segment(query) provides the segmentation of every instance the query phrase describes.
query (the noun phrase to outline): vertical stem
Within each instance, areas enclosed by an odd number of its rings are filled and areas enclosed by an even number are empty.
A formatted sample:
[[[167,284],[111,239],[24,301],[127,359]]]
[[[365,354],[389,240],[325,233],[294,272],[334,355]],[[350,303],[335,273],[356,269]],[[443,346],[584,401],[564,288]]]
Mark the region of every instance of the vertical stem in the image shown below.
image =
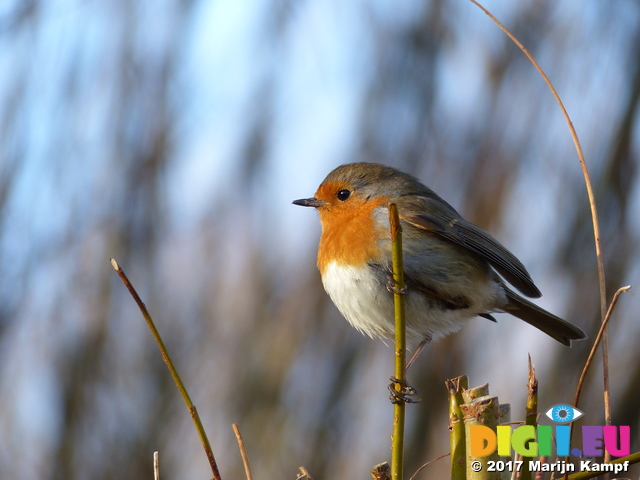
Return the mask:
[[[602,351],[603,373],[603,391],[605,426],[612,426],[610,395],[609,368],[608,330],[607,332],[606,328],[603,332],[602,341]],[[603,461],[606,462],[611,462],[611,454],[605,449]],[[607,473],[604,478],[607,480],[611,477]],[[604,323],[604,314],[603,316],[603,325]]]
[[[582,170],[590,208],[592,220],[600,293],[600,300],[601,320],[604,325],[607,308],[606,297],[606,284],[598,218],[594,194],[586,162],[573,124],[555,88],[542,69],[518,39],[484,7],[476,0],[469,0],[485,12],[509,38],[520,48],[543,78],[560,107],[569,128],[574,143]],[[603,370],[605,425],[611,425],[610,387],[609,376],[608,332],[604,330],[602,336],[602,352]],[[605,462],[611,458],[605,449]]]
[[[509,476],[504,472],[492,472],[490,466],[500,459],[496,450],[490,455],[478,457],[471,455],[471,440],[470,431],[471,427],[480,425],[488,427],[495,432],[500,418],[498,396],[493,396],[485,395],[476,398],[460,406],[463,415],[465,427],[466,455],[466,466],[467,470],[466,475],[466,480],[504,480]]]
[[[526,405],[525,425],[537,426],[538,404],[538,381],[535,375],[535,369],[532,364],[530,354],[528,357],[528,381],[527,386],[528,392]],[[521,480],[531,480],[532,476],[532,473],[529,468],[529,461],[533,459],[532,457],[523,457],[523,466]]]
[[[398,381],[396,385],[396,392],[401,393],[402,386],[405,382],[406,342],[404,295],[401,291],[405,288],[404,277],[401,229],[397,206],[389,203],[389,211],[392,246],[392,259],[393,275],[395,287],[394,298],[395,328],[395,377]],[[393,480],[403,480],[403,455],[405,412],[406,403],[401,401],[394,404],[394,420],[391,456],[391,474]]]
[[[466,480],[466,450],[465,427],[463,421],[463,414],[461,410],[460,405],[464,403],[462,391],[468,389],[468,377],[464,376],[445,381],[449,394],[449,419],[450,441],[450,475],[452,480]]]

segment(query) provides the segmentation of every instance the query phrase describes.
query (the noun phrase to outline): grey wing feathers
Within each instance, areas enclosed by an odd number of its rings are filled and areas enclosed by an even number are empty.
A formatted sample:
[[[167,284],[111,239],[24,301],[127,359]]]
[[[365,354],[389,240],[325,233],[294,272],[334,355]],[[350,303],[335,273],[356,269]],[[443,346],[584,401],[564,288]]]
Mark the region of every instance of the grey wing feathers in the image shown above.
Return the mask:
[[[503,277],[523,294],[535,298],[541,297],[541,293],[534,283],[523,264],[510,252],[487,232],[460,217],[454,209],[444,202],[440,203],[437,199],[422,197],[402,198],[408,204],[403,212],[402,218],[414,226],[437,234],[485,258],[496,270]]]

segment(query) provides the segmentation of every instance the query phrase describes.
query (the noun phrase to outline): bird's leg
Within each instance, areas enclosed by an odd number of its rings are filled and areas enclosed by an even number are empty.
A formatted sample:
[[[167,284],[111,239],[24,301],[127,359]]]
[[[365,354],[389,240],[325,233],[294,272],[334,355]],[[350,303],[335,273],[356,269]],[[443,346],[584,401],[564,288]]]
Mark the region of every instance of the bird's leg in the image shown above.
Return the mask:
[[[420,353],[427,344],[431,342],[431,338],[430,336],[426,336],[421,342],[413,353],[406,365],[405,371],[408,371],[409,369],[415,361]]]
[[[421,400],[417,399],[409,398],[418,394],[416,389],[405,382],[398,379],[394,377],[390,377],[391,382],[388,387],[390,394],[389,398],[392,404],[407,403],[417,403]],[[396,385],[401,386],[400,391],[396,390]]]
[[[397,404],[401,402],[408,403],[417,403],[421,400],[410,398],[418,394],[417,390],[405,381],[402,381],[394,377],[390,377],[391,383],[388,387],[390,394],[390,399],[393,404]],[[426,336],[417,347],[407,363],[405,369],[405,373],[410,368],[422,350],[431,340],[431,336]],[[396,386],[400,386],[399,392]]]
[[[410,403],[418,403],[420,400],[409,398],[418,394],[417,390],[406,382],[393,377],[389,377],[392,383],[388,387],[390,394],[390,399],[393,404],[396,404],[401,402]],[[405,372],[408,371],[411,366],[417,358],[422,349],[431,341],[431,336],[426,336],[417,347],[407,363],[405,368]],[[396,385],[400,385],[400,391],[396,390]]]

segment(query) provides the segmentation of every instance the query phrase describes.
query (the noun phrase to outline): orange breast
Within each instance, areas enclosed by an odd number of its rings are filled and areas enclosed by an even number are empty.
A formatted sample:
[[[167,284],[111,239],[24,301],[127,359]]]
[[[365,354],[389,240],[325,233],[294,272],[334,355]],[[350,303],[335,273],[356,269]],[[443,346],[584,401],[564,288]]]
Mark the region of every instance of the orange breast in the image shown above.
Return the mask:
[[[376,225],[372,216],[373,209],[387,202],[386,198],[379,197],[368,201],[361,199],[352,198],[348,205],[332,205],[319,209],[322,231],[318,253],[318,266],[322,275],[329,263],[335,262],[339,265],[362,266],[372,259],[379,259],[381,251],[377,241],[382,235],[389,236],[388,228]]]

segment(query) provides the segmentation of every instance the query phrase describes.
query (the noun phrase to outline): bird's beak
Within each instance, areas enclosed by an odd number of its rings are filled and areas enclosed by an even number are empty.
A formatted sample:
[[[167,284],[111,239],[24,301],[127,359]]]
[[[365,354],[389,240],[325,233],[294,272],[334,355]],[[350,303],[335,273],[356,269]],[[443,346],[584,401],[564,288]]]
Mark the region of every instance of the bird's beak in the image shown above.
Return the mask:
[[[294,200],[292,203],[296,205],[308,207],[313,207],[317,208],[326,205],[326,202],[325,202],[314,197],[311,198]]]

